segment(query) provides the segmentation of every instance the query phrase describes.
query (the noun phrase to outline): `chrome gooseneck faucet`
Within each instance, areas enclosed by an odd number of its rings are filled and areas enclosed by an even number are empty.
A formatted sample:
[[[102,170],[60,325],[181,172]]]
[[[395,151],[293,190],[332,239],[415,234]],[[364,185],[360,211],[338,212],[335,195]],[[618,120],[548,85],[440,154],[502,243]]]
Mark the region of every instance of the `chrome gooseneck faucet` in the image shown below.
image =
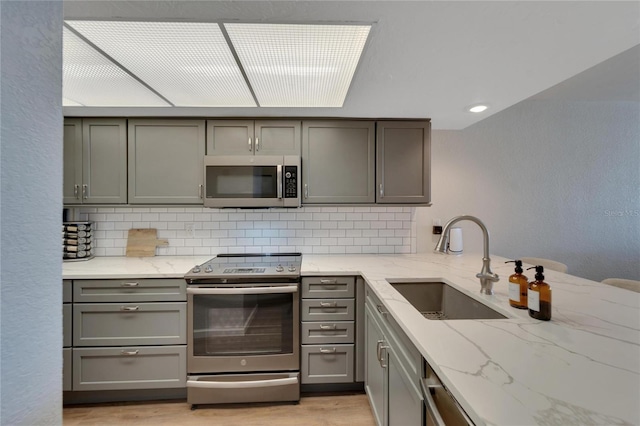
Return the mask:
[[[483,265],[480,273],[475,276],[480,279],[481,288],[480,292],[489,295],[493,294],[493,282],[497,282],[499,279],[499,275],[492,273],[490,268],[489,247],[489,233],[485,225],[476,217],[468,215],[461,215],[453,218],[446,223],[442,231],[442,233],[435,247],[435,251],[446,254],[449,246],[449,229],[456,223],[463,220],[468,220],[476,223],[481,229],[483,233],[484,246]]]

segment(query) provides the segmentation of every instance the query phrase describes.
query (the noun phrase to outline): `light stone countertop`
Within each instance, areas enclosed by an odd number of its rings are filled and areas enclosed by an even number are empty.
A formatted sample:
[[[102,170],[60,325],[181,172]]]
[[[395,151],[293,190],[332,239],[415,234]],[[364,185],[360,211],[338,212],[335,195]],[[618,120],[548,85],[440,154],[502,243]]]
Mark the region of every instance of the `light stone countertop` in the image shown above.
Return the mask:
[[[513,273],[513,264],[504,264],[505,258],[492,256],[492,270],[500,275],[500,281],[494,284],[494,296],[481,295],[479,282],[475,275],[482,268],[481,254],[445,255],[423,253],[402,255],[303,255],[302,275],[362,275],[368,284],[476,424],[499,425],[640,424],[640,294],[554,271],[545,271],[545,280],[552,287],[552,321],[544,322],[530,318],[526,310],[512,309],[508,302],[508,276]],[[423,318],[386,280],[386,279],[424,279],[430,281],[444,281],[506,315],[508,319],[430,321]],[[62,278],[71,279],[182,277],[193,265],[207,261],[211,256],[163,256],[150,258],[101,257],[85,262],[64,262]],[[527,276],[533,278],[533,271],[526,271]]]

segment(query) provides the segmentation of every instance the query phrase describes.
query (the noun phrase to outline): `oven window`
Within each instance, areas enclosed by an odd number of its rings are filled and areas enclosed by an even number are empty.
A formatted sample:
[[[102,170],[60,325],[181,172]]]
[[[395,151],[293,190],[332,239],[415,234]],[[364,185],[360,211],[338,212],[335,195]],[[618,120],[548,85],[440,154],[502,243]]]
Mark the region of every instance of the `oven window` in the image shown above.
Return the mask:
[[[193,356],[227,356],[277,354],[293,354],[293,294],[284,294],[214,295],[193,295]]]
[[[206,196],[209,198],[277,198],[277,166],[207,166],[206,171]]]

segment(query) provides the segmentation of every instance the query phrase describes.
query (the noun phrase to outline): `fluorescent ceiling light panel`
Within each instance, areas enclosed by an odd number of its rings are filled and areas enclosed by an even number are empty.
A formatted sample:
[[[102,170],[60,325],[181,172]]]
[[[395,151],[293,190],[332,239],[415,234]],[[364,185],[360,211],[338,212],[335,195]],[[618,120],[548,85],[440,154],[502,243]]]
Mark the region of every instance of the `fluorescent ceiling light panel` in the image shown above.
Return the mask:
[[[370,30],[370,25],[325,25],[229,23],[224,25],[260,105],[264,107],[342,107]]]
[[[64,27],[63,32],[63,105],[68,106],[168,106],[170,105],[134,78],[94,49],[71,31]]]
[[[217,23],[104,21],[65,21],[72,27],[156,91],[176,106],[219,107],[255,107],[256,104],[231,51]]]

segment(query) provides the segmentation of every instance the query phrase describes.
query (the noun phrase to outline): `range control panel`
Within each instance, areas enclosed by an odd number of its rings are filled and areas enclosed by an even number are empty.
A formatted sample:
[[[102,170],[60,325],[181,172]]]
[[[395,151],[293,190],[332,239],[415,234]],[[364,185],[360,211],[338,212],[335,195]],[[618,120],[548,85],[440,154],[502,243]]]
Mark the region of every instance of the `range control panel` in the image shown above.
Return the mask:
[[[284,198],[298,198],[298,166],[284,166]]]

